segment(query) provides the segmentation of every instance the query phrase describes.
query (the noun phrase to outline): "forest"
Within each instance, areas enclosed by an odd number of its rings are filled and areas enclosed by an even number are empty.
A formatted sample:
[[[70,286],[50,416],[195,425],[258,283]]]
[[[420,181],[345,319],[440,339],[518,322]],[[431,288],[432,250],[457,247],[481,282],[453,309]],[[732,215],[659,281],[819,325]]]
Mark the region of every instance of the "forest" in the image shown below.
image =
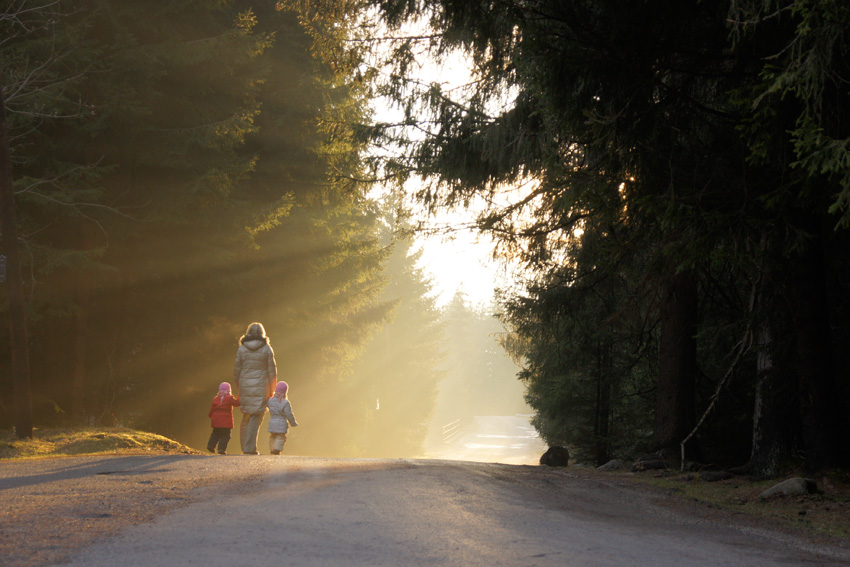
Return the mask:
[[[302,454],[357,456],[421,455],[431,421],[449,418],[437,405],[440,386],[468,404],[449,413],[511,412],[528,402],[535,426],[547,444],[568,446],[578,461],[593,464],[655,452],[686,461],[741,466],[761,475],[850,465],[850,327],[850,5],[840,0],[619,1],[615,0],[256,0],[124,2],[117,0],[11,0],[0,13],[0,217],[7,271],[0,326],[0,425],[30,436],[33,424],[125,424],[190,441],[206,429],[205,410],[218,382],[229,379],[237,340],[252,320],[265,324],[303,429],[291,449]],[[404,209],[451,210],[482,202],[474,223],[515,277],[494,306],[500,325],[459,299],[438,309],[410,238],[418,229]],[[513,359],[524,400],[486,402],[475,392],[500,391],[505,372],[491,370],[505,353]],[[470,70],[463,85],[421,76],[424,61],[439,68],[460,57]],[[480,341],[456,332],[458,318],[476,328]],[[393,109],[392,118],[375,111],[376,101]],[[495,337],[504,353],[491,353]]]

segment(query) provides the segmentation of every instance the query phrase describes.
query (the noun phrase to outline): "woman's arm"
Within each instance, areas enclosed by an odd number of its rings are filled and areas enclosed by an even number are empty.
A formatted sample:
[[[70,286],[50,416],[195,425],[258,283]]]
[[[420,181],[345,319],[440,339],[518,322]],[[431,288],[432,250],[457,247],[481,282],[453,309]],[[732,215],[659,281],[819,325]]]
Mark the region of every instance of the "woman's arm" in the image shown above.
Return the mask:
[[[276,362],[273,349],[270,345],[265,345],[268,349],[266,376],[267,376],[267,397],[269,398],[273,396],[277,382],[277,373]]]
[[[238,388],[239,380],[241,376],[242,367],[243,363],[241,355],[241,348],[238,348],[234,364],[233,376],[236,383],[236,387]]]

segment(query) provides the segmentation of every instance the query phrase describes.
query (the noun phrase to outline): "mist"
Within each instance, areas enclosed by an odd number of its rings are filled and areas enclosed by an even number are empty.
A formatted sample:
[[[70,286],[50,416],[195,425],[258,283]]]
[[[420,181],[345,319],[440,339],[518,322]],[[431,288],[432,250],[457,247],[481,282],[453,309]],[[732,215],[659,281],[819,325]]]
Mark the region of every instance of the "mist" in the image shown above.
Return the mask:
[[[370,198],[372,186],[361,180],[368,145],[353,129],[368,121],[370,100],[350,80],[353,72],[328,60],[298,14],[279,5],[173,3],[166,11],[143,3],[105,1],[103,10],[65,15],[30,10],[14,16],[33,25],[3,28],[9,39],[0,46],[10,81],[39,68],[38,80],[3,85],[17,97],[6,109],[21,239],[30,365],[33,421],[36,427],[130,427],[162,434],[203,450],[211,430],[207,411],[221,381],[228,381],[239,393],[232,369],[239,338],[252,321],[263,322],[300,426],[291,432],[285,453],[337,457],[422,457],[446,441],[435,433],[450,421],[471,427],[479,416],[512,416],[528,412],[515,371],[498,346],[496,321],[458,300],[443,309],[436,305],[432,283],[417,266],[418,254],[404,238],[396,238],[398,206]],[[0,427],[16,425],[11,356],[0,354]],[[10,344],[9,305],[0,305],[0,342]],[[229,452],[238,453],[239,410]],[[268,451],[266,424],[260,432],[259,450]],[[36,25],[48,15],[52,26]]]

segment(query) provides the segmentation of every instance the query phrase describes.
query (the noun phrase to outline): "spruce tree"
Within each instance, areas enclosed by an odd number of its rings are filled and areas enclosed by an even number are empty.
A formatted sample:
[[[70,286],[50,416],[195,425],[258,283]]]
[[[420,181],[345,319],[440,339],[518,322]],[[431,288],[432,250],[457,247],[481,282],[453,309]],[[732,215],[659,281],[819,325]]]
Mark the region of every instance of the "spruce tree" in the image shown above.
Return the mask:
[[[712,391],[745,368],[754,376],[753,329],[790,295],[797,332],[783,328],[780,341],[791,331],[797,337],[795,369],[807,398],[802,411],[809,467],[828,465],[835,452],[835,384],[831,348],[838,336],[830,330],[828,313],[844,304],[830,288],[844,256],[841,240],[823,237],[826,210],[841,211],[843,145],[841,87],[846,11],[833,2],[815,6],[789,1],[772,12],[773,3],[720,3],[602,4],[584,1],[483,4],[451,1],[377,2],[390,26],[424,17],[432,27],[431,52],[442,55],[454,48],[466,50],[474,64],[474,84],[468,97],[456,101],[436,84],[419,91],[403,78],[420,45],[412,38],[397,41],[395,73],[384,89],[404,109],[406,123],[375,128],[377,140],[403,144],[405,124],[416,124],[420,129],[384,171],[432,174],[437,181],[418,195],[431,206],[450,206],[477,194],[491,195],[503,185],[533,179],[526,197],[517,204],[481,218],[480,226],[499,235],[540,279],[531,286],[548,284],[546,276],[576,260],[564,243],[587,219],[604,230],[627,226],[632,251],[641,246],[643,266],[629,275],[652,287],[644,307],[657,331],[659,354],[654,422],[654,448],[676,449],[692,432],[697,416],[715,407]],[[727,349],[727,369],[721,369],[717,352],[727,339],[707,332],[703,322],[720,314],[705,311],[706,292],[736,295],[743,289],[759,303],[742,301],[738,313],[725,313],[744,350]],[[586,270],[609,270],[628,246],[613,246],[585,264]],[[718,260],[732,270],[732,277],[719,285],[711,269]],[[737,43],[730,38],[730,21],[741,28]],[[780,283],[774,290],[762,285],[769,279]],[[767,58],[779,58],[779,69],[770,66]],[[707,368],[717,372],[700,383]],[[687,456],[701,456],[695,445]]]
[[[439,369],[446,348],[444,331],[430,281],[419,265],[422,252],[415,249],[412,239],[391,228],[397,223],[387,223],[384,241],[388,246],[392,238],[392,253],[385,262],[384,275],[387,283],[380,300],[393,306],[392,318],[378,329],[354,364],[350,381],[355,386],[350,395],[350,403],[362,406],[361,419],[366,421],[359,453],[375,457],[415,457],[423,455],[429,426],[432,421],[438,386],[445,373]]]
[[[293,391],[317,400],[344,378],[356,352],[374,326],[385,319],[389,307],[375,300],[381,289],[380,266],[385,254],[377,240],[377,212],[360,187],[349,182],[357,176],[361,146],[339,144],[329,136],[328,124],[343,123],[364,109],[352,76],[324,64],[313,49],[311,37],[293,14],[266,4],[254,11],[247,2],[143,4],[103,1],[72,9],[77,41],[69,53],[83,61],[73,92],[87,112],[25,131],[50,142],[20,148],[49,148],[51,160],[37,161],[16,183],[47,176],[51,163],[65,163],[80,174],[63,178],[85,204],[69,203],[69,214],[42,227],[50,211],[32,207],[25,218],[34,229],[31,245],[66,247],[64,255],[34,259],[38,324],[34,330],[39,393],[51,392],[36,417],[45,424],[71,412],[91,423],[121,423],[147,427],[195,444],[194,433],[205,429],[210,385],[230,378],[237,338],[251,320],[264,321],[279,355],[282,379],[294,380]],[[319,424],[322,402],[303,408],[302,417]],[[21,61],[37,52],[24,45]],[[317,439],[332,437],[337,425]]]

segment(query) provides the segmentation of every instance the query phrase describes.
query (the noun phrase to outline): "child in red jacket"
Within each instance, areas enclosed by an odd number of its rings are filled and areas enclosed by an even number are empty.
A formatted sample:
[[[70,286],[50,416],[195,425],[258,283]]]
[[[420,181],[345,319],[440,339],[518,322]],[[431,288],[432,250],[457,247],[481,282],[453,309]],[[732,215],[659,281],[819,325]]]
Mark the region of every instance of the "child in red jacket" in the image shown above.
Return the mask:
[[[208,415],[211,420],[212,432],[207,446],[207,450],[212,453],[218,448],[218,454],[225,455],[227,446],[230,439],[231,430],[234,426],[233,412],[232,408],[240,405],[239,399],[232,396],[231,391],[231,385],[227,382],[221,382],[218,393],[213,400]]]

